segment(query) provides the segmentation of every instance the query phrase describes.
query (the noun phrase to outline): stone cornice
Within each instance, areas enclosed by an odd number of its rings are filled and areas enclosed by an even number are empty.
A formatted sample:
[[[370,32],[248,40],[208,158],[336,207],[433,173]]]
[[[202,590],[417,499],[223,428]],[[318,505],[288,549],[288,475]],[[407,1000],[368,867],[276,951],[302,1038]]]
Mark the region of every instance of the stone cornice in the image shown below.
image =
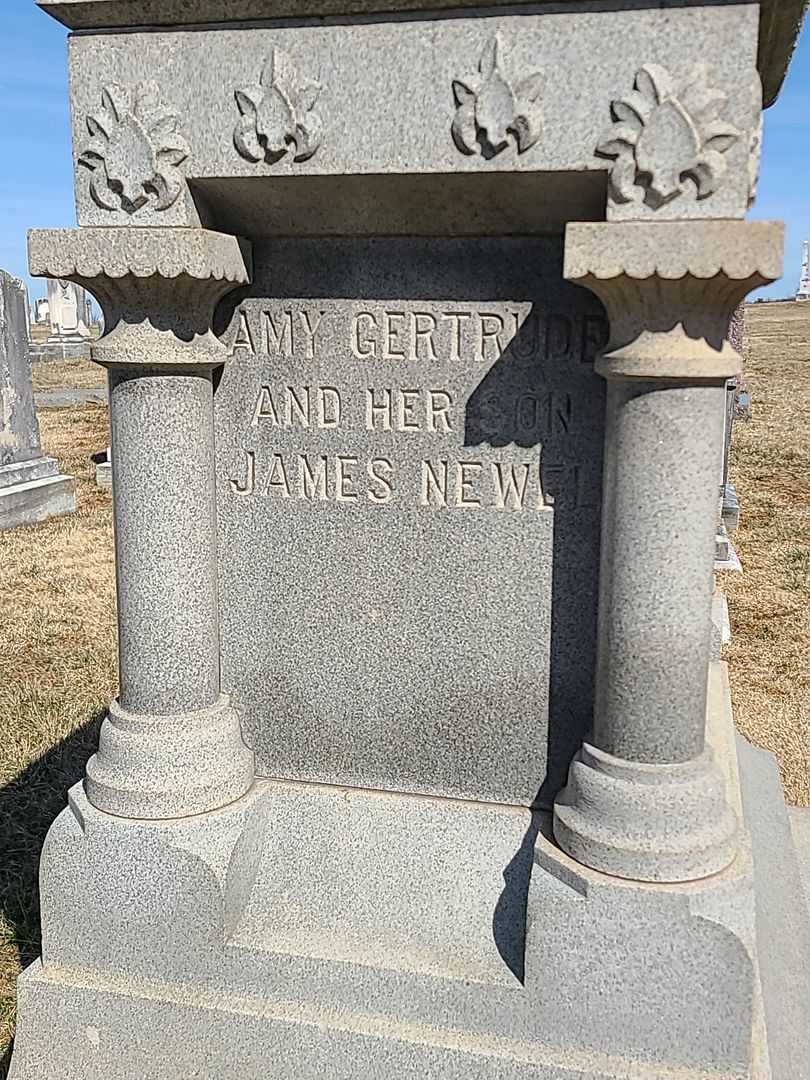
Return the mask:
[[[72,29],[78,30],[152,26],[173,26],[293,17],[300,18],[358,13],[414,11],[458,7],[456,0],[36,0],[41,8]],[[807,0],[763,0],[760,4],[760,28],[758,65],[763,84],[765,107],[771,105],[777,98],[794,50]],[[468,7],[493,6],[492,0],[468,0]]]
[[[171,280],[182,276],[198,280],[213,280],[236,286],[250,281],[250,246],[231,235],[200,229],[170,228],[131,229],[123,228],[84,228],[76,230],[34,230],[29,233],[29,262],[31,274],[65,280],[107,278],[114,279],[126,277],[147,278],[154,276]]]
[[[589,278],[607,280],[623,276],[641,280],[652,277],[668,280],[690,277],[705,280],[720,276],[743,282],[753,281],[748,290],[781,277],[784,227],[780,222],[753,222],[707,221],[703,222],[684,222],[570,223],[566,233],[564,277],[574,283]]]
[[[229,235],[198,229],[168,228],[86,228],[75,230],[37,230],[29,233],[29,261],[32,275],[76,281],[96,296],[104,312],[105,334],[92,348],[92,358],[102,365],[181,367],[223,364],[226,353],[211,328],[216,305],[230,291],[251,281],[250,244]]]
[[[796,46],[808,0],[770,0],[760,4],[760,25],[758,65],[763,85],[763,103],[766,108],[775,102],[779,94]]]
[[[607,378],[633,378],[696,381],[729,379],[741,370],[741,358],[726,340],[727,325],[734,309],[752,289],[776,280],[782,273],[783,225],[771,222],[699,221],[694,222],[569,224],[566,233],[564,277],[593,291],[606,306],[611,325],[611,338],[595,369]]]

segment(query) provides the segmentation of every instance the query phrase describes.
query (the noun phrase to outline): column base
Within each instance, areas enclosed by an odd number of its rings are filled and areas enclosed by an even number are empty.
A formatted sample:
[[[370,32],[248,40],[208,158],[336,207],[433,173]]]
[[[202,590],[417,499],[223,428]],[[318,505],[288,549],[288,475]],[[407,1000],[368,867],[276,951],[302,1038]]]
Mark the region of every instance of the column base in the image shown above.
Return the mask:
[[[171,821],[134,821],[102,814],[89,805],[80,785],[48,834],[42,864],[43,957],[20,978],[20,1009],[11,1080],[171,1080],[191,1076],[253,1080],[270,1072],[275,1080],[360,1080],[406,1076],[438,1080],[810,1080],[810,929],[796,852],[773,758],[739,741],[739,775],[726,681],[715,678],[717,753],[734,808],[746,804],[737,857],[728,869],[706,880],[680,884],[632,883],[582,867],[554,845],[547,816],[516,807],[259,779],[245,798],[215,813]]]
[[[86,796],[97,809],[119,817],[155,819],[179,818],[216,810],[237,800],[251,787],[254,775],[254,754],[243,742],[239,714],[226,695],[209,708],[168,716],[129,713],[113,700],[101,729],[98,753],[88,761],[85,783]]]
[[[726,798],[726,785],[708,746],[697,760],[669,765],[628,762],[585,743],[572,761],[566,788],[557,798],[554,810],[554,837],[562,848],[582,865],[616,876],[646,882],[684,882],[703,878],[725,869],[734,859],[737,848],[738,822]]]

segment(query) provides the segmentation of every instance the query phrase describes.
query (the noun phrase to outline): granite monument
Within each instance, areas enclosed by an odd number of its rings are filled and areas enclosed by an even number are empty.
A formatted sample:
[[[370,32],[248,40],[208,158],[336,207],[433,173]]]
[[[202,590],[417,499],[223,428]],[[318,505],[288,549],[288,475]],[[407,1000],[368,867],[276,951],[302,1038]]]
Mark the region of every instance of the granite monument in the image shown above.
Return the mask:
[[[47,309],[50,326],[50,333],[45,341],[33,347],[32,359],[50,361],[89,356],[89,341],[91,334],[88,322],[88,304],[85,289],[67,280],[49,279],[47,283],[48,293]]]
[[[34,304],[34,325],[49,324],[50,319],[49,310],[49,306],[47,297],[41,297],[36,300]]]
[[[726,335],[731,314],[749,290],[781,276],[782,226],[745,220],[757,172],[762,108],[777,97],[801,16],[801,3],[578,3],[450,8],[417,0],[42,0],[41,6],[75,30],[70,46],[78,230],[39,230],[30,236],[31,273],[75,283],[100,301],[106,327],[91,356],[109,371],[121,683],[102,728],[98,750],[50,831],[41,860],[43,957],[23,974],[12,1080],[121,1080],[205,1077],[349,1080],[403,1076],[446,1080],[807,1079],[810,928],[796,851],[774,761],[735,738],[725,666],[710,662],[712,574],[726,384],[741,368]]]
[[[4,271],[0,271],[0,528],[7,529],[42,521],[50,517],[70,513],[76,509],[73,479],[61,473],[56,459],[44,456],[41,449],[39,427],[35,410],[28,342],[28,310],[24,285]]]

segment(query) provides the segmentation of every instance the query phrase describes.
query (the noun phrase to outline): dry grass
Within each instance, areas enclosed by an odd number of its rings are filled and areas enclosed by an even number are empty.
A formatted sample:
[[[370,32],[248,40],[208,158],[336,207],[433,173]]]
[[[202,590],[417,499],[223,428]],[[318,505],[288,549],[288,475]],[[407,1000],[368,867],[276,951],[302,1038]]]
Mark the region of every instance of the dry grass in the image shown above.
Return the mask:
[[[3,598],[3,619],[0,628],[0,711],[4,735],[0,745],[0,982],[0,1059],[12,1031],[14,1016],[14,981],[21,966],[32,961],[39,953],[39,915],[37,879],[39,852],[48,826],[65,803],[65,790],[79,779],[95,740],[99,715],[116,688],[117,669],[110,497],[96,488],[90,453],[107,445],[107,412],[101,405],[41,412],[40,419],[44,447],[77,479],[78,514],[0,535],[0,594]]]
[[[789,802],[810,806],[810,584],[810,304],[751,304],[747,309],[746,344],[746,383],[752,397],[752,421],[736,425],[730,473],[742,503],[741,526],[733,536],[745,573],[721,575],[729,601],[733,637],[725,659],[729,660],[736,721],[747,738],[777,755]]]
[[[70,359],[66,360],[38,362],[32,366],[34,392],[48,391],[54,389],[97,389],[106,387],[106,371],[87,359]]]
[[[29,529],[0,534],[0,584],[5,616],[0,627],[0,709],[5,725],[0,754],[0,1036],[0,1059],[14,1025],[14,981],[21,965],[32,961],[39,952],[37,865],[46,830],[65,802],[65,790],[79,779],[96,740],[99,720],[116,687],[114,580],[109,494],[97,491],[89,455],[107,445],[107,413],[102,405],[42,412],[43,444],[77,479],[79,514]],[[731,472],[742,503],[742,525],[734,537],[746,573],[722,575],[730,603],[734,639],[728,651],[737,721],[747,737],[777,754],[789,800],[810,805],[810,683],[805,660],[810,652],[810,304],[806,305],[755,305],[748,309],[747,382],[753,398],[753,420],[736,428]],[[35,366],[37,389],[103,386],[103,374],[85,361]]]

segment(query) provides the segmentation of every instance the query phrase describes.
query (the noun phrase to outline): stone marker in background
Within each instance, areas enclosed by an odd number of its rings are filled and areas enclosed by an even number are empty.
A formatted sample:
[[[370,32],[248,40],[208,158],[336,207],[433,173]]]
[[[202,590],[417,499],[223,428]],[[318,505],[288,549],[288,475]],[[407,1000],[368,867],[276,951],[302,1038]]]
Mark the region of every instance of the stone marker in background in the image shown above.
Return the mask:
[[[7,529],[44,520],[50,516],[69,513],[77,509],[72,477],[61,475],[56,460],[43,456],[34,402],[28,346],[28,314],[23,284],[0,269],[0,528]]]
[[[745,379],[743,370],[736,378],[729,383],[729,393],[726,404],[726,431],[722,478],[722,520],[728,531],[733,531],[739,526],[739,503],[735,486],[729,481],[730,454],[734,423],[738,416],[738,403],[744,391]],[[729,340],[739,355],[744,356],[745,326],[745,305],[741,305],[733,315],[729,329]]]
[[[46,341],[33,347],[32,356],[34,360],[58,360],[89,356],[89,344],[92,334],[87,320],[89,307],[85,289],[68,280],[52,279],[48,281],[48,309],[51,331]]]
[[[459,10],[387,13],[377,0],[47,0],[44,6],[78,31],[70,43],[79,229],[31,234],[31,272],[77,283],[99,298],[106,325],[92,357],[109,370],[121,688],[102,727],[99,748],[46,841],[42,865],[43,959],[23,975],[12,1080],[215,1080],[626,1080],[807,1080],[810,929],[787,815],[772,758],[735,741],[725,666],[709,663],[713,551],[726,391],[742,360],[725,338],[731,313],[750,289],[781,276],[782,226],[744,220],[757,163],[763,84],[770,104],[783,76],[801,4],[573,4]]]
[[[99,488],[109,490],[112,488],[112,465],[111,450],[109,447],[91,456],[95,466],[95,473],[96,483]]]
[[[22,290],[25,313],[26,339],[30,347],[32,338],[31,331],[32,318],[28,290],[24,282],[18,281],[19,288]]]
[[[85,346],[91,335],[87,321],[88,304],[85,290],[72,282],[52,279],[48,281],[48,288],[50,317],[54,342],[66,345],[71,344]]]
[[[36,325],[49,323],[49,308],[48,301],[46,297],[36,299],[34,306],[34,321]]]

